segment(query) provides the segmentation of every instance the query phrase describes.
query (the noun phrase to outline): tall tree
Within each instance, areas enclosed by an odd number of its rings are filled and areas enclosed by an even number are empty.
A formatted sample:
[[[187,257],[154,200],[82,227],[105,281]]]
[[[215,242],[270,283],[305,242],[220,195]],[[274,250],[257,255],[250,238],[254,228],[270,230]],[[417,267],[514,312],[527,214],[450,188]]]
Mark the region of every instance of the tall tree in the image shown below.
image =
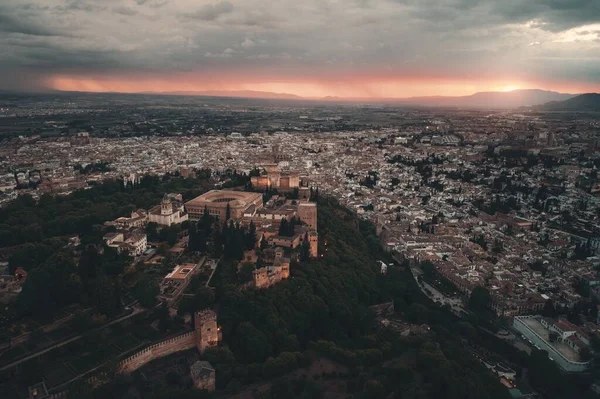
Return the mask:
[[[202,229],[197,232],[197,235],[198,251],[203,253],[207,251],[207,235],[205,230],[203,229]]]
[[[557,313],[554,305],[551,299],[548,299],[546,302],[542,311],[542,315],[545,317],[549,317],[554,318],[557,316]]]
[[[94,245],[88,245],[85,249],[81,256],[79,260],[78,267],[78,273],[82,283],[86,288],[98,277],[102,270],[102,257],[98,253],[98,248]]]
[[[220,257],[223,253],[224,247],[224,237],[220,222],[219,224],[217,221],[214,226],[214,229],[212,233],[213,235],[214,250],[215,254],[216,257]]]
[[[133,293],[135,297],[139,302],[143,306],[147,308],[153,307],[156,303],[156,298],[159,293],[159,288],[157,282],[152,279],[147,275],[143,275],[136,283],[133,289]]]
[[[188,229],[188,250],[192,252],[198,251],[199,249],[197,225],[193,224],[191,224]]]
[[[209,213],[207,206],[205,206],[203,215],[201,219],[199,220],[198,225],[199,223],[199,228],[203,228],[205,230],[207,235],[210,235],[212,230],[213,219],[211,215]]]
[[[261,251],[263,251],[268,247],[268,243],[264,236],[264,234],[261,238],[260,243],[260,247]]]
[[[310,256],[310,244],[309,240],[308,233],[305,233],[303,241],[300,250],[300,260],[305,262],[309,260]]]
[[[256,228],[255,224],[251,220],[248,230],[246,242],[246,248],[249,249],[254,249],[256,244],[256,237],[257,239],[256,232]]]
[[[491,301],[491,297],[489,292],[487,288],[480,286],[474,288],[471,294],[469,301],[469,308],[476,312],[482,312],[486,311]]]
[[[283,218],[280,223],[278,235],[281,236],[287,236],[288,228],[288,222],[286,218]]]

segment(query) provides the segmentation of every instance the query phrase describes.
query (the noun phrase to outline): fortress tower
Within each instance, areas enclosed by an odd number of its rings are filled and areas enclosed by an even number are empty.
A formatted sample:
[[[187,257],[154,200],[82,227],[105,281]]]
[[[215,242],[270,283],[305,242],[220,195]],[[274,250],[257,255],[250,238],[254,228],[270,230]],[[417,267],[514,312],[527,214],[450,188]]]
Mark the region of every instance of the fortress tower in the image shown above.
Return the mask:
[[[315,231],[311,231],[308,236],[310,248],[310,257],[315,258],[319,257],[318,256],[318,233]]]
[[[217,345],[218,341],[218,333],[217,318],[216,313],[212,310],[208,309],[195,313],[194,322],[196,337],[196,344],[198,351],[202,354],[206,349]]]
[[[315,203],[300,203],[298,206],[298,215],[301,221],[305,223],[311,230],[317,231],[317,207]]]
[[[263,268],[255,269],[253,272],[253,278],[254,284],[257,288],[261,288],[269,286],[268,285],[268,276],[267,269],[268,268],[264,267]]]

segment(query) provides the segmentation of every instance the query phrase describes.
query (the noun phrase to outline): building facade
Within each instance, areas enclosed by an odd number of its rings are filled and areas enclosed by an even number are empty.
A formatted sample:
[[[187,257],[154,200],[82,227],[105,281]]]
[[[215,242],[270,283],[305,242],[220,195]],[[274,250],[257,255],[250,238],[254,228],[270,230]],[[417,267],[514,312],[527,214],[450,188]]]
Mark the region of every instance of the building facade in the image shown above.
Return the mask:
[[[141,230],[136,230],[132,232],[124,231],[112,233],[108,233],[103,237],[107,246],[116,249],[117,253],[127,252],[132,256],[139,256],[143,254],[147,247],[147,235]]]
[[[182,202],[181,195],[165,194],[160,205],[152,208],[148,213],[148,220],[161,226],[170,226],[174,224],[178,224],[188,220],[188,214]]]
[[[204,215],[205,208],[211,216],[217,217],[222,221],[226,220],[228,209],[230,218],[238,219],[243,217],[245,213],[253,213],[252,210],[262,208],[263,204],[263,199],[262,194],[248,192],[228,190],[212,190],[187,202],[185,206],[191,220],[198,220]]]
[[[259,176],[252,176],[251,181],[253,188],[257,190],[267,190],[274,189],[282,191],[291,191],[299,188],[300,184],[299,174],[295,173],[284,173],[280,171],[277,164],[267,164],[263,166],[264,172]]]
[[[317,231],[317,204],[308,202],[303,202],[298,205],[298,216],[302,222],[306,224],[311,230]]]
[[[257,288],[266,288],[275,284],[285,279],[289,278],[290,272],[290,259],[285,257],[285,252],[283,248],[277,248],[265,251],[264,256],[264,261],[270,263],[269,265],[253,270],[253,286]]]

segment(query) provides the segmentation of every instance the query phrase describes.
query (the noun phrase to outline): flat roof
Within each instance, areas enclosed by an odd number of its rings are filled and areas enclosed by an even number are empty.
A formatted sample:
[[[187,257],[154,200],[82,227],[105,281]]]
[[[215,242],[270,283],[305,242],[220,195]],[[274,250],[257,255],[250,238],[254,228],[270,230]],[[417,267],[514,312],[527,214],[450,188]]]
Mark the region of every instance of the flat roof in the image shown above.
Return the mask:
[[[196,268],[196,264],[183,264],[181,265],[177,265],[173,270],[173,271],[165,276],[165,279],[184,279]]]
[[[519,320],[530,328],[536,333],[543,338],[546,343],[554,348],[564,356],[570,361],[575,362],[581,362],[580,357],[578,353],[565,343],[559,342],[550,342],[549,335],[549,330],[540,323],[537,319],[533,318],[523,318]]]

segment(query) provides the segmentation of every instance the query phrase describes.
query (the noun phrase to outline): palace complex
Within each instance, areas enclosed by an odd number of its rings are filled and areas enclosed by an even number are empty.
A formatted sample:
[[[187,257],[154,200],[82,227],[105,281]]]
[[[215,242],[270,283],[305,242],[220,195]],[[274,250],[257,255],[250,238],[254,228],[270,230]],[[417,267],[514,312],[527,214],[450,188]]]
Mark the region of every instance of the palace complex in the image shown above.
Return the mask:
[[[235,219],[241,218],[248,213],[252,214],[263,206],[263,199],[262,194],[258,193],[228,190],[212,190],[186,202],[185,207],[191,220],[197,221],[201,218],[206,209],[211,216],[217,217],[222,221],[227,220],[227,209],[229,209],[230,218]]]

